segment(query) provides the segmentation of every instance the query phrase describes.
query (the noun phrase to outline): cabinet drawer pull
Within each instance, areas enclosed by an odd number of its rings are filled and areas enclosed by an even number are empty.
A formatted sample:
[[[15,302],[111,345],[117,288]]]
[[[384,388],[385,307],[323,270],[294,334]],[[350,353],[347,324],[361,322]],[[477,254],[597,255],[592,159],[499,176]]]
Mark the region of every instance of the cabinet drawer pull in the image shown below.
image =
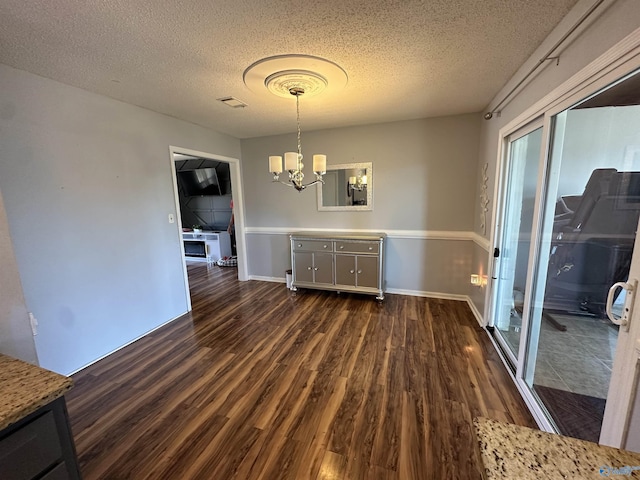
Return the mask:
[[[301,248],[302,246],[303,245],[299,243],[298,245],[297,243],[297,247]]]
[[[342,249],[340,250],[344,249],[344,245],[340,245],[339,249]]]
[[[316,267],[315,266],[314,271],[318,271],[318,267]]]
[[[362,273],[362,270],[358,270],[357,273],[360,274]]]
[[[369,251],[372,251],[373,249],[372,245],[371,247],[370,245],[368,248]]]
[[[326,243],[324,246],[323,244],[323,248],[326,249],[327,247]]]
[[[308,269],[309,271],[313,268],[309,266],[309,267],[306,268]]]
[[[354,274],[354,270],[352,268],[350,271],[351,274]]]

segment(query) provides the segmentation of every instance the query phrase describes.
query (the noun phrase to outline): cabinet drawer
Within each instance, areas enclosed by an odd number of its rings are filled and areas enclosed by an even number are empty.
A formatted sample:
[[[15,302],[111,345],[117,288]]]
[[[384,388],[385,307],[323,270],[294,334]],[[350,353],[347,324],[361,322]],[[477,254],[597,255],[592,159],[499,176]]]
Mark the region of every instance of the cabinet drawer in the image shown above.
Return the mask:
[[[42,480],[68,480],[72,477],[70,477],[65,463],[63,462],[57,466],[47,474],[40,479]]]
[[[292,244],[294,251],[322,251],[329,252],[333,251],[333,243],[330,239],[326,241],[316,240],[292,239]]]
[[[53,413],[49,411],[0,440],[0,477],[4,480],[24,480],[31,479],[58,461],[62,456],[57,429]]]
[[[340,241],[336,241],[336,252],[364,253],[379,254],[379,242],[362,242]]]

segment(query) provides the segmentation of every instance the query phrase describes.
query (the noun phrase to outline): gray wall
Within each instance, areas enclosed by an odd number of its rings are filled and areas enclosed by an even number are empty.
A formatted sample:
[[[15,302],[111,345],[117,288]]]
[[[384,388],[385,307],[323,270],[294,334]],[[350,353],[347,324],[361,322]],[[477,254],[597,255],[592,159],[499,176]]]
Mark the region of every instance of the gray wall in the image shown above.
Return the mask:
[[[302,133],[303,154],[310,158],[315,153],[325,153],[329,164],[373,162],[373,210],[361,212],[318,212],[315,187],[299,193],[280,185],[271,183],[267,161],[269,155],[279,155],[296,148],[295,135],[283,135],[242,140],[242,166],[246,194],[249,255],[250,276],[282,278],[290,263],[286,232],[302,229],[370,230],[389,233],[386,280],[388,288],[406,291],[467,295],[471,265],[471,242],[427,238],[433,232],[469,233],[473,226],[473,206],[475,202],[479,115],[471,114],[319,131]]]
[[[473,243],[472,250],[472,265],[473,273],[480,275],[488,275],[488,265],[489,255],[487,250],[483,246]],[[491,278],[487,278],[488,283],[485,287],[472,286],[469,287],[469,297],[479,316],[484,318],[485,300],[486,293],[491,284]]]
[[[328,164],[373,162],[374,210],[370,212],[318,212],[315,187],[300,193],[270,182],[271,177],[268,171],[268,157],[296,149],[295,135],[285,135],[242,140],[242,165],[246,203],[253,207],[245,214],[248,227],[300,227],[422,230],[468,231],[473,227],[473,212],[471,208],[475,198],[479,116],[474,114],[308,132],[302,131],[302,146],[306,161],[307,178],[311,177],[311,158],[314,153],[326,153]]]
[[[0,184],[28,309],[34,313],[40,324],[36,345],[41,366],[66,374],[76,370],[162,324],[186,312],[187,307],[180,250],[179,225],[167,223],[168,213],[176,215],[168,145],[173,145],[238,158],[240,154],[239,140],[178,120],[21,71],[0,65],[0,142],[3,151],[0,166]]]
[[[38,363],[36,351],[24,298],[16,261],[9,231],[2,195],[0,193],[0,266],[0,313],[0,353],[12,356],[37,365]]]

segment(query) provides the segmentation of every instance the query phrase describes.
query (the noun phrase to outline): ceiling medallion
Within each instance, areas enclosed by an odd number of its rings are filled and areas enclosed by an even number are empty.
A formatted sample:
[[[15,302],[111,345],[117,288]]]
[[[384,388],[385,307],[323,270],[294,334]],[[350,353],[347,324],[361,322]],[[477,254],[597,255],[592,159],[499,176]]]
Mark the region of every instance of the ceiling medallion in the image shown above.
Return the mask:
[[[243,75],[243,79],[248,88],[258,95],[269,92],[280,97],[288,98],[295,97],[296,103],[297,137],[297,151],[284,153],[284,167],[283,166],[283,157],[278,155],[269,155],[269,171],[273,176],[273,180],[300,191],[311,185],[324,183],[323,177],[326,172],[326,155],[318,154],[313,155],[313,172],[315,176],[315,180],[309,183],[304,184],[303,159],[301,141],[300,114],[300,98],[303,94],[307,98],[322,93],[335,92],[345,87],[348,79],[345,71],[336,64],[322,58],[304,55],[283,55],[263,59],[253,64],[246,69]],[[278,178],[285,170],[288,174],[288,181],[282,181]]]
[[[286,98],[291,98],[291,89],[302,89],[307,98],[321,93],[327,88],[328,83],[326,79],[320,75],[314,72],[301,70],[286,70],[288,71],[277,72],[267,77],[264,82],[268,90],[274,94]]]
[[[304,89],[306,98],[322,93],[326,94],[338,92],[346,86],[348,79],[346,72],[334,62],[318,57],[307,55],[290,54],[268,57],[257,61],[248,67],[243,74],[243,80],[245,84],[254,94],[261,95],[270,93],[286,98],[291,98],[290,89],[298,87]]]

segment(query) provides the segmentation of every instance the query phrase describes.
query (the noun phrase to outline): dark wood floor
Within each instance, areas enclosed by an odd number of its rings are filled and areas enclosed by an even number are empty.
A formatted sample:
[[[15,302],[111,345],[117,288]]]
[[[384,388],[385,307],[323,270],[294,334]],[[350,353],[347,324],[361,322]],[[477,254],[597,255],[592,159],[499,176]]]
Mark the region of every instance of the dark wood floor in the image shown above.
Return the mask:
[[[75,375],[75,388],[67,395],[68,409],[84,479],[266,479],[468,479],[480,477],[471,424],[473,416],[485,416],[530,426],[534,423],[486,335],[463,302],[388,295],[381,306],[372,297],[305,290],[293,295],[283,284],[235,281],[235,268],[189,266],[194,311]]]

